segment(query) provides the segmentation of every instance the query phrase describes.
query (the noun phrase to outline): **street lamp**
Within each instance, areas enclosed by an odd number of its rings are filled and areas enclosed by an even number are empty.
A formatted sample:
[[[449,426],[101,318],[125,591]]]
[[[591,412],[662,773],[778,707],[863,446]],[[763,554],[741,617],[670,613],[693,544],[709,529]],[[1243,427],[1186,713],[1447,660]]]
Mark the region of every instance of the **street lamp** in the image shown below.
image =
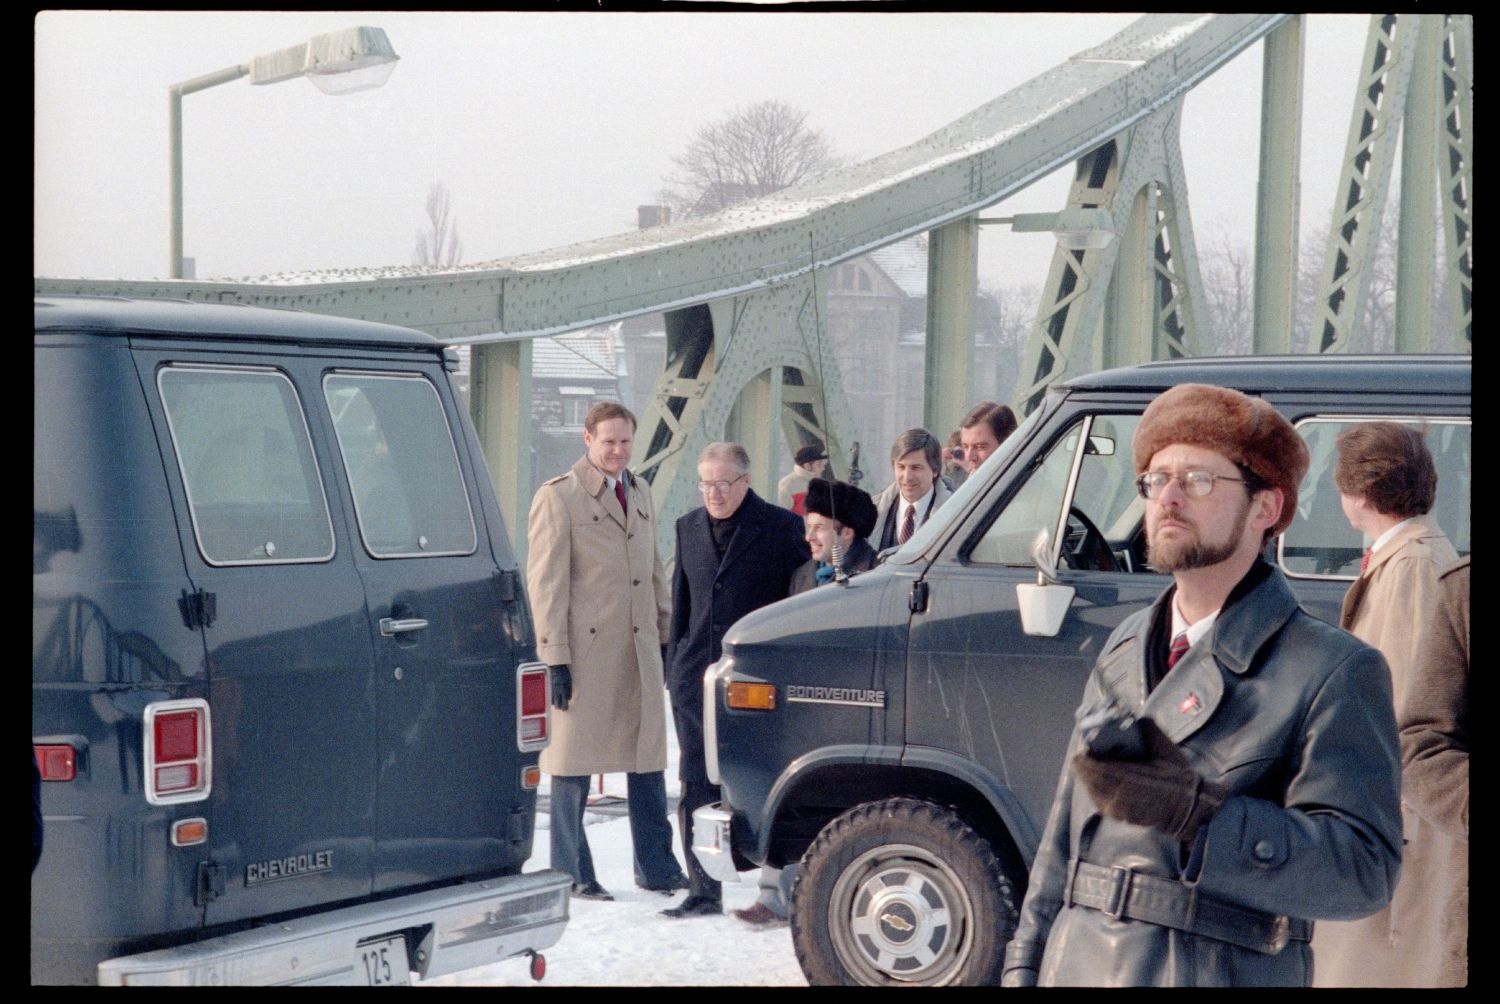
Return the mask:
[[[1112,217],[1108,209],[1096,207],[1066,209],[1056,213],[1040,213],[1020,214],[1010,217],[978,218],[980,224],[1009,224],[1014,232],[1054,232],[1061,247],[1071,250],[1097,250],[1108,246],[1115,236]]]
[[[169,86],[170,176],[170,265],[172,278],[183,278],[182,173],[181,96],[249,76],[252,84],[270,84],[305,76],[327,94],[345,94],[381,86],[389,78],[398,59],[383,29],[363,26],[320,35],[301,44],[253,58],[249,63],[232,67]]]

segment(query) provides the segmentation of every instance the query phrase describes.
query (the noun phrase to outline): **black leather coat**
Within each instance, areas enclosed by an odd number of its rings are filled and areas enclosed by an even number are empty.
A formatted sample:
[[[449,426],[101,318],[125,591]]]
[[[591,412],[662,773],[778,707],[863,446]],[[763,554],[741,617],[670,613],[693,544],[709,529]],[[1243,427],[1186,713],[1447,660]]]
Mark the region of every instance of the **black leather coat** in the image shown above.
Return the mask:
[[[1170,880],[1169,888],[1236,908],[1306,920],[1368,916],[1388,903],[1398,878],[1402,840],[1399,800],[1399,756],[1388,669],[1378,651],[1300,610],[1280,571],[1272,570],[1250,591],[1224,608],[1214,626],[1150,695],[1146,695],[1146,641],[1155,618],[1170,615],[1171,588],[1149,609],[1131,616],[1111,635],[1087,684],[1059,787],[1031,874],[1018,929],[1007,951],[1006,970],[1035,969],[1040,985],[1145,986],[1308,985],[1313,955],[1307,941],[1291,940],[1277,951],[1263,951],[1065,901],[1072,858]],[[1232,796],[1199,835],[1196,849],[1158,831],[1102,817],[1070,768],[1080,744],[1077,721],[1104,706],[1112,696],[1137,713],[1151,716],[1201,773],[1228,786]]]

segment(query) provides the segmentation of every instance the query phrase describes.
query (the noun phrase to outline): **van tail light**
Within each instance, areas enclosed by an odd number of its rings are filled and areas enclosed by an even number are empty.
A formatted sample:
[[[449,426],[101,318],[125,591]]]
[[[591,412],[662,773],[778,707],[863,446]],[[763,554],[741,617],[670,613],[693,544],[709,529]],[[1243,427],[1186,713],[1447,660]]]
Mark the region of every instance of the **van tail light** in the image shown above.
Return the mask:
[[[518,748],[523,752],[545,749],[550,741],[550,712],[551,704],[550,671],[546,665],[538,662],[525,662],[518,667],[517,682],[517,736]]]
[[[145,780],[143,785],[148,803],[156,805],[198,801],[208,798],[211,788],[211,739],[209,706],[202,698],[159,702],[148,705],[144,713]]]
[[[77,752],[71,744],[34,744],[33,749],[42,782],[71,782],[77,777]]]

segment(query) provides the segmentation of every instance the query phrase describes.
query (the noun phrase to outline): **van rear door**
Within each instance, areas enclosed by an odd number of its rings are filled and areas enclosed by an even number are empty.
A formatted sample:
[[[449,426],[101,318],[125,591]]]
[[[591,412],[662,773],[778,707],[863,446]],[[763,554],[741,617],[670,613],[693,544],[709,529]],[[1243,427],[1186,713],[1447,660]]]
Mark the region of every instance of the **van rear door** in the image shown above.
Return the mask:
[[[513,635],[514,578],[504,578],[489,544],[483,493],[488,477],[464,447],[463,418],[436,353],[425,361],[331,368],[322,374],[320,394],[338,443],[357,530],[352,548],[367,598],[377,670],[373,692],[380,708],[375,890],[520,867],[529,853],[534,793],[521,787],[516,715],[516,656]]]
[[[210,350],[203,342],[137,340],[134,353],[156,424],[194,595],[186,598],[184,615],[201,626],[206,641],[211,748],[207,843],[181,851],[200,859],[199,891],[209,924],[368,895],[371,885],[376,800],[378,699],[364,593],[353,560],[330,459],[308,419],[322,403],[296,376],[304,361],[271,346],[248,344],[235,351]]]

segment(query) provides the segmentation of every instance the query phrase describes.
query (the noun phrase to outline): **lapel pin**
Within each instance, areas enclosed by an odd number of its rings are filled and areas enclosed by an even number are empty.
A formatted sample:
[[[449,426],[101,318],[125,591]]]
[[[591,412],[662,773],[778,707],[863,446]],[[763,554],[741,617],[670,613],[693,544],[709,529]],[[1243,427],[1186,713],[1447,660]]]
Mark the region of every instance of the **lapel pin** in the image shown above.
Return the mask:
[[[1180,713],[1184,715],[1197,714],[1201,708],[1201,704],[1200,700],[1196,694],[1190,692],[1188,696],[1180,703],[1179,708]]]

